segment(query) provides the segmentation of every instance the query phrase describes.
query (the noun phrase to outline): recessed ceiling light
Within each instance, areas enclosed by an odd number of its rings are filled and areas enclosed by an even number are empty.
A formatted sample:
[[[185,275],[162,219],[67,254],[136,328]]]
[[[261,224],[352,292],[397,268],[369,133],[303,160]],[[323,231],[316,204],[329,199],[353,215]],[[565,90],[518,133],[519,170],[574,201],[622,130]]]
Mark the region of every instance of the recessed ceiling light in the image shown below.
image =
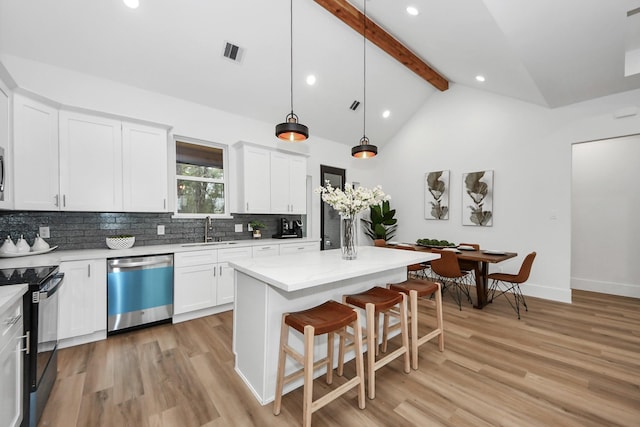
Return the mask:
[[[420,13],[419,12],[417,8],[413,6],[408,6],[406,9],[406,11],[409,15],[416,16]]]
[[[485,77],[482,75],[478,75],[474,78],[479,82],[485,82]]]
[[[123,0],[124,4],[130,8],[135,9],[139,7],[139,0]]]
[[[382,114],[383,119],[384,118],[388,118],[389,117],[391,113],[390,110],[385,110]]]
[[[316,79],[315,75],[308,75],[306,79],[306,83],[309,85],[314,85],[316,83]]]

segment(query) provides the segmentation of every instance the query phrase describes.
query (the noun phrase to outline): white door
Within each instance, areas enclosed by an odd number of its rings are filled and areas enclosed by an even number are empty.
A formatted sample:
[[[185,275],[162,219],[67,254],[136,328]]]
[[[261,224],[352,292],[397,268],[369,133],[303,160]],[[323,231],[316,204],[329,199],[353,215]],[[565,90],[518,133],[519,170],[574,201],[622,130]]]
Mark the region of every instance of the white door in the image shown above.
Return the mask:
[[[80,211],[121,211],[123,206],[122,199],[122,145],[121,122],[107,118],[71,112],[62,110],[60,114],[60,186],[62,198],[62,209]]]
[[[244,155],[242,168],[243,174],[243,189],[244,199],[240,202],[244,204],[240,208],[241,212],[254,213],[266,213],[270,212],[270,183],[269,168],[270,158],[269,151],[253,147],[244,147]]]
[[[167,212],[167,131],[163,129],[129,123],[124,122],[122,127],[123,147],[123,202],[125,211],[144,212]]]
[[[60,270],[65,276],[59,291],[59,310],[58,339],[72,338],[92,333],[94,332],[94,325],[95,313],[98,308],[95,305],[95,294],[96,290],[91,281],[91,263],[88,261],[72,261],[60,263]],[[104,320],[106,323],[106,314]]]
[[[290,159],[290,195],[291,213],[298,214],[306,214],[307,194],[306,184],[307,166],[306,158],[295,156]]]
[[[216,306],[216,279],[217,273],[215,264],[208,264],[183,267],[178,267],[174,269],[174,314],[180,314],[211,307]]]
[[[32,100],[16,93],[14,99],[14,142],[13,147],[14,205],[16,209],[25,210],[60,210],[59,193],[58,110],[48,105]]]
[[[290,156],[282,153],[274,152],[271,155],[271,168],[270,172],[271,182],[271,213],[280,214],[286,214],[291,213],[290,194]]]
[[[0,162],[0,184],[3,194],[0,200],[0,208],[9,209],[13,208],[12,188],[13,184],[11,181],[11,159],[12,159],[9,141],[10,141],[10,122],[9,99],[9,90],[0,79],[0,147],[4,149],[4,154]]]

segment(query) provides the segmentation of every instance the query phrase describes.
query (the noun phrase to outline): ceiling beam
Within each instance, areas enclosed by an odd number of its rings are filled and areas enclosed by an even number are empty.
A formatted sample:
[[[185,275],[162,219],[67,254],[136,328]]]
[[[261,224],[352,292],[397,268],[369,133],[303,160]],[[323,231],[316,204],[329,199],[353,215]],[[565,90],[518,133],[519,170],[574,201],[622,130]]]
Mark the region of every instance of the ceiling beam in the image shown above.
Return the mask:
[[[441,75],[422,60],[392,36],[374,22],[367,17],[366,20],[366,38],[381,49],[441,91],[447,90],[449,85],[448,80]],[[345,0],[314,0],[316,2],[360,34],[364,36],[363,14],[357,9]]]

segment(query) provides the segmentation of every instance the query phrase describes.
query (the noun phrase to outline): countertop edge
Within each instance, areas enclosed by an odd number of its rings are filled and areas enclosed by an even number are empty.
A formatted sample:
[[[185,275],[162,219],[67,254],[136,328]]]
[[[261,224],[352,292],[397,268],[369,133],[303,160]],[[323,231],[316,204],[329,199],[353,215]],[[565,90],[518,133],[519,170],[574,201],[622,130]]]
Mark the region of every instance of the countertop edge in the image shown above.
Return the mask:
[[[0,316],[4,313],[6,309],[21,298],[28,289],[28,284],[18,284],[14,285],[0,286]]]

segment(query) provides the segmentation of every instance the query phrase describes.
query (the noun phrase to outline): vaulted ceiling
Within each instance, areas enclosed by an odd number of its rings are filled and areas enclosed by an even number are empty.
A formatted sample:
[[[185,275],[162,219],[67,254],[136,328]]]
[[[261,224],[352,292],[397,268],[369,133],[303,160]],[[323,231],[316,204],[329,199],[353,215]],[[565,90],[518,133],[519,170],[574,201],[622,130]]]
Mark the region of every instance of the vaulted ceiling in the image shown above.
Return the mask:
[[[0,55],[17,56],[79,71],[275,124],[283,121],[289,110],[289,0],[141,0],[139,9],[129,9],[119,0],[88,1],[84,0],[0,0]],[[640,73],[624,77],[625,53],[640,49],[639,14],[627,16],[627,12],[640,7],[640,0],[367,0],[367,16],[447,79],[450,85],[465,85],[553,108],[620,92],[640,88]],[[293,0],[293,108],[312,134],[354,146],[363,134],[363,104],[355,112],[348,109],[354,100],[363,101],[363,37],[314,0]],[[378,146],[389,140],[430,96],[440,91],[370,42],[366,47],[366,134]],[[242,47],[241,62],[233,62],[221,56],[226,41]],[[418,16],[411,16],[404,11],[409,4],[420,10]],[[305,81],[308,74],[315,74],[317,83],[310,87]],[[479,73],[487,78],[483,84],[474,79]],[[386,120],[381,115],[385,109],[392,113]],[[362,0],[351,2],[362,11]]]

